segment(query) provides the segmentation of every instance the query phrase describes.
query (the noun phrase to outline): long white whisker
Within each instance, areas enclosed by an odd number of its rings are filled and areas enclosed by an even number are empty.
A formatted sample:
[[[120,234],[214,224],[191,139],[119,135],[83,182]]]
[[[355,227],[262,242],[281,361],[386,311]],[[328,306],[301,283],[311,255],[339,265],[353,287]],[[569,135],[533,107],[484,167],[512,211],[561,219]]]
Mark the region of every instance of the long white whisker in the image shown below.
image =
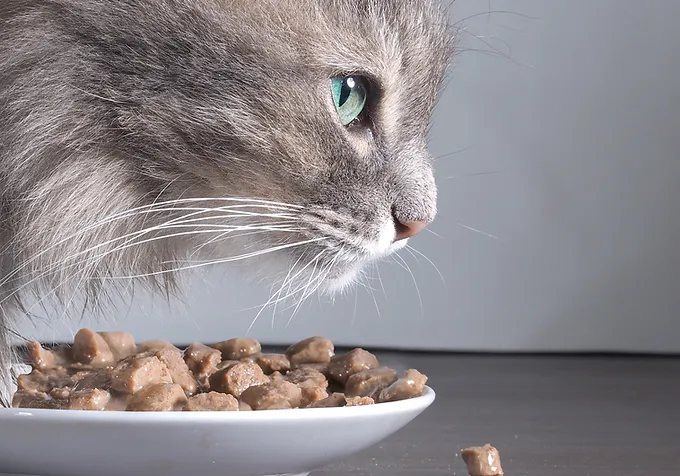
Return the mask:
[[[410,275],[414,284],[414,285],[420,305],[421,317],[424,317],[424,310],[422,298],[415,276],[405,260],[397,254],[393,255],[400,260],[403,264]]]
[[[313,260],[318,259],[324,251],[322,251],[314,257],[308,264],[303,267],[301,271],[297,273],[291,278],[290,276],[292,272],[298,264],[302,258],[302,256],[299,257],[293,265],[284,279],[279,290],[276,295],[280,296],[286,286],[290,289],[293,278],[294,279],[303,271],[308,267]],[[275,318],[278,305],[281,299],[277,298],[274,304],[272,311],[272,329],[274,329],[275,323]],[[284,300],[288,298],[288,295],[283,297]]]
[[[100,261],[107,256],[135,246],[151,243],[155,241],[183,236],[211,233],[219,233],[223,231],[222,229],[209,229],[207,230],[194,230],[155,237],[140,241],[133,242],[129,240],[122,245],[91,258],[86,259],[85,262],[95,263]],[[103,245],[99,245],[72,255],[68,257],[59,264],[55,264],[48,269],[32,279],[20,286],[0,302],[2,304],[16,293],[36,282],[49,274],[62,263],[80,255],[86,254]],[[61,265],[61,269],[64,270],[74,267],[80,266],[84,262],[76,262],[65,266]],[[52,290],[44,299],[50,296],[67,282],[64,282]],[[124,236],[126,237],[130,236],[139,235],[140,232],[135,232]],[[158,231],[162,228],[154,227],[154,231]],[[277,228],[277,231],[285,231],[285,229]],[[116,240],[110,240],[111,243]]]
[[[184,267],[144,274],[107,278],[104,279],[137,279],[161,275],[169,273],[200,268],[206,266],[231,262],[247,259],[282,250],[327,239],[325,237],[321,237],[298,242],[277,246],[265,250],[243,254],[232,258],[218,259],[207,262]]]
[[[312,271],[305,287],[302,295],[294,309],[289,319],[286,324],[286,329],[290,325],[302,303],[304,302],[307,296],[307,292],[311,284],[317,277],[315,274],[317,270],[318,261],[314,261],[314,267]]]
[[[379,264],[375,264],[374,267],[375,267],[379,283],[383,292],[384,297],[387,299],[387,296],[383,281],[381,277],[380,271],[379,268]]]
[[[443,275],[439,269],[430,258],[429,259],[426,255],[415,248],[410,246],[411,245],[407,245],[406,249],[412,254],[414,253],[420,256],[426,260],[436,271],[439,275],[442,282],[446,289],[447,288],[448,288],[447,284],[443,276]]]
[[[101,278],[103,280],[135,279],[160,275],[175,272],[193,269],[209,265],[230,262],[245,259],[276,251],[317,241],[325,238],[316,238],[318,239],[309,240],[301,242],[278,246],[270,249],[250,253],[226,259],[222,259],[196,265],[164,270],[137,276],[109,277]],[[62,282],[46,295],[41,298],[38,302],[31,307],[32,310],[37,305],[45,301],[49,296],[53,294],[66,283]]]
[[[285,279],[283,284],[282,284],[281,288],[276,294],[272,295],[266,303],[262,307],[252,321],[248,329],[248,333],[250,331],[262,313],[272,302],[277,303],[281,300],[286,300],[289,296],[288,295],[281,298],[276,297],[280,294],[284,288],[286,280]],[[315,256],[315,257],[311,259],[309,263],[290,278],[290,282],[305,271],[304,270],[320,256],[325,252],[323,250]],[[293,269],[294,269],[295,264],[289,272],[286,278],[287,279]],[[296,261],[296,265],[300,261],[301,257]]]
[[[353,328],[356,322],[357,315],[358,301],[358,293],[356,292],[353,294],[355,295],[355,299],[353,311],[353,316],[350,323],[350,327]]]
[[[382,316],[379,307],[378,302],[375,295],[375,292],[372,286],[368,285],[367,284],[366,288],[371,296],[374,303],[377,315],[379,321],[382,321]]]
[[[316,292],[326,279],[330,270],[336,262],[339,255],[338,252],[329,263],[323,268],[319,272],[317,276],[314,280],[310,280],[304,288],[305,291],[295,307],[286,325],[286,328],[292,322],[300,307],[310,296]],[[308,292],[311,283],[314,283],[314,287]],[[316,270],[316,264],[311,276],[313,277]]]
[[[260,229],[253,229],[255,230],[242,233],[234,234],[233,233],[241,230],[228,230],[202,244],[198,247],[190,254],[190,258],[196,255],[205,247],[220,241],[242,237],[273,231],[279,231],[297,233],[304,231],[304,228],[290,228],[290,225],[286,225],[274,226],[268,225],[264,228]]]
[[[202,199],[185,199],[162,202],[154,204],[146,205],[114,214],[85,227],[77,232],[65,237],[49,246],[25,261],[6,276],[0,282],[0,287],[6,284],[23,269],[42,256],[70,240],[83,235],[87,232],[117,221],[133,217],[138,214],[159,213],[170,211],[176,212],[181,210],[177,208],[159,208],[165,205],[172,203],[181,203],[205,201],[211,200],[218,201],[227,200],[225,201],[247,202],[248,200],[235,198],[231,199],[227,198],[221,198],[213,199],[206,198]],[[221,211],[228,210],[230,207],[220,207],[216,209],[204,208],[193,208],[194,212],[189,215],[194,215],[216,210]],[[264,205],[268,202],[259,200],[249,200],[254,204],[250,206]],[[286,205],[274,202],[270,202],[275,206],[285,209]],[[299,209],[302,207],[290,205],[291,210]],[[185,215],[174,220],[180,220],[186,218]],[[243,205],[233,205],[233,207],[243,207]]]
[[[230,231],[253,230],[269,230],[286,231],[287,223],[272,223],[244,225],[240,226],[232,225],[223,225],[193,224],[189,220],[181,225],[177,224],[169,225],[163,224],[136,231],[98,244],[92,247],[82,250],[67,257],[53,267],[58,266],[65,262],[82,255],[87,254],[97,249],[111,244],[117,241],[126,240],[123,244],[93,259],[105,256],[109,254],[121,251],[129,247],[152,242],[160,239],[164,239],[186,235],[219,232],[225,229]],[[210,230],[193,230],[182,233],[178,233],[170,235],[164,235],[141,241],[133,242],[136,238],[155,231],[161,231],[167,229],[178,229],[187,228],[191,229],[204,227]],[[172,220],[166,223],[172,223]]]
[[[500,238],[496,236],[489,233],[484,232],[480,230],[467,225],[463,224],[459,222],[457,225],[468,230],[475,232],[493,239],[497,240]]]
[[[437,237],[437,238],[444,239],[442,236],[431,230],[427,228],[424,230],[426,231],[433,235]]]

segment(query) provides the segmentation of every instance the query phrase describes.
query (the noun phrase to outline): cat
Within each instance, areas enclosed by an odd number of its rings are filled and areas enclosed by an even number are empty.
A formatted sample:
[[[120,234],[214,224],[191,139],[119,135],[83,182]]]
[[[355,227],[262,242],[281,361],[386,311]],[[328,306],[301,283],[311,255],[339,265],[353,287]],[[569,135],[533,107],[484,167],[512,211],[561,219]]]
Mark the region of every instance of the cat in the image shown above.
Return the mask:
[[[107,295],[133,280],[165,294],[176,291],[178,271],[227,262],[243,263],[280,285],[281,292],[300,300],[313,292],[339,293],[356,282],[365,266],[394,252],[435,219],[437,194],[427,142],[428,129],[455,47],[446,6],[427,0],[1,0],[0,15],[0,380],[7,384],[12,320],[24,311],[27,297],[54,298],[66,306],[75,292],[82,291],[87,305],[96,308]]]

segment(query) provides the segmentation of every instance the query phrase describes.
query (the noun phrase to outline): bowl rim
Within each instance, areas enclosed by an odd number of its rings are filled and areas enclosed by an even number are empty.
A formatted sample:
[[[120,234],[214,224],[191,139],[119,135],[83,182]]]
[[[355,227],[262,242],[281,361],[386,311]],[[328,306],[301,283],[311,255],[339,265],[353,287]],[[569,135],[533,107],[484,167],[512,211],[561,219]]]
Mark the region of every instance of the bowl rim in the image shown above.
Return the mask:
[[[433,403],[436,397],[435,391],[426,385],[424,392],[421,396],[399,401],[360,406],[320,408],[286,409],[241,412],[237,411],[175,412],[139,412],[44,409],[0,408],[0,422],[22,418],[37,418],[44,422],[55,420],[61,421],[68,420],[73,422],[130,424],[149,423],[165,423],[182,424],[216,422],[220,423],[237,422],[266,422],[291,421],[296,422],[321,419],[344,419],[352,417],[370,417],[406,413],[425,409]]]

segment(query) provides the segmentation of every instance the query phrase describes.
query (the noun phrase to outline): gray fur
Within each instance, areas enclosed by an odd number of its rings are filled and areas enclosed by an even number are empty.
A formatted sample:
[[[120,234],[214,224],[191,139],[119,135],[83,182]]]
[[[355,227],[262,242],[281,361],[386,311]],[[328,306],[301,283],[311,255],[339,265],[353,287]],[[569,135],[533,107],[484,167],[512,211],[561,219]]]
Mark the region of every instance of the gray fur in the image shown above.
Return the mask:
[[[191,266],[197,260],[213,261],[288,244],[292,247],[240,261],[266,270],[267,277],[293,290],[307,282],[307,289],[339,290],[354,279],[342,275],[392,251],[376,244],[382,228],[393,219],[432,221],[436,212],[436,189],[425,141],[428,125],[453,48],[445,10],[431,0],[1,0],[0,9],[0,301],[0,366],[7,367],[9,329],[26,296],[52,296],[67,305],[75,291],[84,291],[91,305],[102,302],[100,289],[128,283],[123,277],[148,275],[141,281],[163,292],[173,291],[176,268]],[[342,127],[331,102],[329,79],[336,74],[369,75],[377,84],[369,106],[369,119],[357,127]],[[185,228],[160,226],[185,216],[197,207],[203,208]],[[219,237],[218,227],[258,225],[257,233],[244,230]],[[267,216],[234,216],[235,210],[256,212]],[[263,223],[278,224],[276,229],[261,230]],[[297,247],[292,243],[320,239]],[[218,208],[249,205],[248,209]]]

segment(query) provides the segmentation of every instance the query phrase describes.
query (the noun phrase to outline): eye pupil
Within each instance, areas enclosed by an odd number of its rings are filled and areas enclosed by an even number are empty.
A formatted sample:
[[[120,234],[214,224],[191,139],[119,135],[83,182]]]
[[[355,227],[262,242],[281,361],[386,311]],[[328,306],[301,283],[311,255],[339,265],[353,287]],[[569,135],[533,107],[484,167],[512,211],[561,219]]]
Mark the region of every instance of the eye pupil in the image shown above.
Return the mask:
[[[347,80],[343,81],[340,94],[339,102],[338,106],[341,107],[345,104],[351,93],[354,86],[354,81],[352,80],[350,85],[351,77]]]
[[[344,76],[342,77],[336,77],[331,80],[331,90],[335,107],[340,119],[341,123],[346,126],[354,122],[359,118],[365,107],[367,99],[367,90],[363,78],[354,76]]]

